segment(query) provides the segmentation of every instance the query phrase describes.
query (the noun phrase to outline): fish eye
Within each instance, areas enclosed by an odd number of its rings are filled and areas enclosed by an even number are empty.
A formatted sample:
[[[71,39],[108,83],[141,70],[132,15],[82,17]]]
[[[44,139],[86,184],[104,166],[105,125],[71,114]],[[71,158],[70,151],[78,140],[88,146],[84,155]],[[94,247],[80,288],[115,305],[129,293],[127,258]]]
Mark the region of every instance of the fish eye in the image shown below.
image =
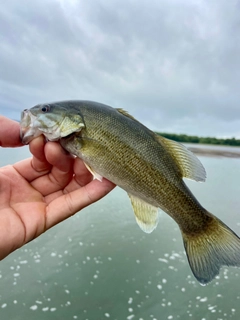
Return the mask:
[[[45,113],[49,111],[50,109],[50,107],[48,106],[42,106],[41,109],[42,112]]]

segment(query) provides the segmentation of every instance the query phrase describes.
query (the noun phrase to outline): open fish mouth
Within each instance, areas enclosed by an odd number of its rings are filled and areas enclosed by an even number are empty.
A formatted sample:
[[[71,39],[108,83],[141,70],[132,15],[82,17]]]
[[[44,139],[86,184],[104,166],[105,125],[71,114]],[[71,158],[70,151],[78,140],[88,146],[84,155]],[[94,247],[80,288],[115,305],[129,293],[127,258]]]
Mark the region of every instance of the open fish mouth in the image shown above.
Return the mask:
[[[35,121],[37,117],[32,114],[28,109],[26,109],[21,113],[20,130],[20,137],[23,143],[25,144],[29,144],[30,141],[41,134],[41,133],[34,124]]]

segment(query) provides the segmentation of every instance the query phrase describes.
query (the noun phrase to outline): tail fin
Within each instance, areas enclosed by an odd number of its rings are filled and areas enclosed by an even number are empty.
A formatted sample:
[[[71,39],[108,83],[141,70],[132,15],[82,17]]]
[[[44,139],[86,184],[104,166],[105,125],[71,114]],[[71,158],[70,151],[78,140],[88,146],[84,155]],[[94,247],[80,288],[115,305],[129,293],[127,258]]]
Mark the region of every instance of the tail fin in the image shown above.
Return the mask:
[[[240,267],[240,238],[235,233],[216,217],[212,216],[213,219],[208,228],[201,233],[190,235],[182,232],[184,244],[190,266],[195,277],[203,285],[205,285],[214,279],[219,273],[221,266],[231,266]]]

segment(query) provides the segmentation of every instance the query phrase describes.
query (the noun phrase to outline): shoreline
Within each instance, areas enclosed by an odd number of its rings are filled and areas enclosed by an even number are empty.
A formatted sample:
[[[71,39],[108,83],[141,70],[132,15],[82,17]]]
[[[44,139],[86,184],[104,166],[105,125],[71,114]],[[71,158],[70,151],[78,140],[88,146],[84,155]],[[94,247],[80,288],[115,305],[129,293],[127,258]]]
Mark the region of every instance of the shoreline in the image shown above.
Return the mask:
[[[208,145],[208,148],[191,146],[187,147],[188,149],[198,156],[215,157],[219,157],[236,158],[240,158],[240,149],[236,150],[237,151],[229,150],[224,150],[212,148]]]

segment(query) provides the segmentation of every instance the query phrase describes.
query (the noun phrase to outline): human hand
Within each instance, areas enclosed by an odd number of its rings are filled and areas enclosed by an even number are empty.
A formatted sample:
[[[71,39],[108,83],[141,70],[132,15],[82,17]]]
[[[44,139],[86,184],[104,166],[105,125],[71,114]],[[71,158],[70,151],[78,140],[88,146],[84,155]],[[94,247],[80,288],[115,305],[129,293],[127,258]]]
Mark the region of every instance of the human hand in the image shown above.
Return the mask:
[[[97,180],[92,180],[92,176],[85,166],[81,159],[75,158],[64,151],[58,142],[49,142],[45,143],[43,135],[30,142],[29,146],[33,157],[8,166],[0,168],[0,259],[2,259],[10,253],[30,241],[37,237],[53,226],[74,214],[80,210],[103,197],[113,189],[116,185],[105,179],[101,182]],[[0,146],[7,147],[16,147],[22,145],[19,136],[20,127],[18,123],[0,116]]]

